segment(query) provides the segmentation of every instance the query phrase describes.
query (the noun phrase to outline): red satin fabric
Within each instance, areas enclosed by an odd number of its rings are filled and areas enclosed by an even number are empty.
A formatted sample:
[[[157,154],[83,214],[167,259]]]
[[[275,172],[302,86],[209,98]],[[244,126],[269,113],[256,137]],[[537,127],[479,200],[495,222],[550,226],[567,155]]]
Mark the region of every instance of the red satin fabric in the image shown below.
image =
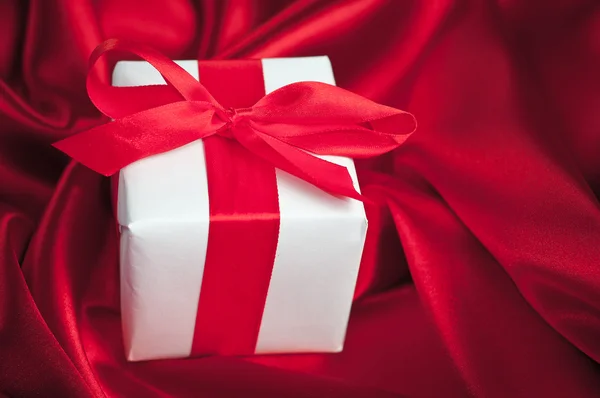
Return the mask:
[[[478,0],[211,1],[105,0],[101,1],[7,0],[0,3],[0,391],[6,396],[115,397],[270,397],[468,397],[597,397],[600,393],[600,275],[600,215],[597,197],[600,187],[600,88],[598,47],[600,8],[596,0]],[[411,111],[420,120],[419,132],[394,154],[359,163],[362,192],[385,206],[368,206],[369,234],[344,352],[336,355],[300,355],[242,358],[215,357],[126,364],[120,338],[116,232],[112,223],[108,180],[82,167],[67,164],[67,159],[49,144],[102,121],[85,95],[86,62],[91,50],[105,38],[119,36],[151,43],[175,59],[330,55],[339,85],[379,102]]]
[[[277,249],[280,215],[275,167],[246,150],[243,146],[233,140],[218,136],[213,136],[204,140],[208,182],[210,219],[208,241],[192,347],[192,356],[211,354],[240,355],[254,353],[258,337]],[[265,95],[261,60],[249,60],[240,62],[199,62],[199,74],[203,84],[219,103],[228,108],[243,108],[250,107]]]

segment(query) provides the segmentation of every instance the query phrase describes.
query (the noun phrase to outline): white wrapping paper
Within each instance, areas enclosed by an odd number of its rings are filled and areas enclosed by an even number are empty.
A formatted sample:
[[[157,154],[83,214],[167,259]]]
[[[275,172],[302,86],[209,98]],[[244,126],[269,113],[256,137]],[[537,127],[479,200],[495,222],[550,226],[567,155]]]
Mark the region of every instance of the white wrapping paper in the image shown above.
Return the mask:
[[[209,201],[202,140],[178,149],[141,160],[120,171],[118,194],[118,221],[121,227],[121,302],[124,340],[127,358],[132,361],[165,358],[188,357],[191,351],[208,237],[209,217]],[[362,203],[354,200],[335,198],[285,172],[276,170],[281,217],[277,252],[255,353],[338,352],[342,349],[367,228],[367,221]],[[265,89],[268,93],[287,84],[300,81],[316,81],[335,84],[331,66],[327,57],[262,59]],[[140,61],[118,62],[113,75],[113,85],[128,86],[147,84],[164,84],[162,77],[147,63]],[[347,167],[358,191],[358,184],[353,161],[347,158],[325,157],[331,161]],[[178,61],[179,65],[200,80],[197,61]]]

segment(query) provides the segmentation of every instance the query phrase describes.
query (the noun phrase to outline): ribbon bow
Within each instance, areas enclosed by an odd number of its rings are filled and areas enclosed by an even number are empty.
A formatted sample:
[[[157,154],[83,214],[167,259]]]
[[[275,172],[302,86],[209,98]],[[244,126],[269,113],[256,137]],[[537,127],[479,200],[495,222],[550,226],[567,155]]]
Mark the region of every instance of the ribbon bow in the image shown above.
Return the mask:
[[[168,85],[128,87],[114,87],[102,84],[95,74],[88,73],[87,88],[90,99],[101,112],[115,120],[56,142],[54,146],[79,162],[97,172],[107,176],[140,159],[175,149],[194,141],[216,135],[235,140],[248,150],[276,167],[300,178],[331,194],[363,200],[356,190],[346,168],[324,160],[314,155],[334,155],[366,159],[398,148],[416,128],[416,122],[412,114],[379,104],[340,88],[317,82],[304,82],[287,85],[265,96],[249,109],[226,109],[217,102],[202,84],[171,60],[150,48],[111,38],[95,48],[90,59],[90,71],[102,55],[111,51],[123,51],[135,54],[148,62],[161,73]]]

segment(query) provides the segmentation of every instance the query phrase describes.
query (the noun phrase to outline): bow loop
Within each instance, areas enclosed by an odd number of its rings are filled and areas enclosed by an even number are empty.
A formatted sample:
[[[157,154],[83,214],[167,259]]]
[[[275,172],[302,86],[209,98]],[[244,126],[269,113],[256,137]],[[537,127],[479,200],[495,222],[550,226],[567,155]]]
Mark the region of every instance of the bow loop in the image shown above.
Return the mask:
[[[252,107],[241,109],[225,108],[216,101],[206,88],[175,63],[152,49],[113,38],[99,45],[91,56],[87,87],[90,98],[98,109],[114,121],[57,142],[55,146],[81,163],[104,175],[109,175],[140,159],[171,150],[189,143],[215,134],[238,142],[249,151],[277,167],[311,183],[329,193],[363,200],[355,189],[346,168],[318,158],[310,153],[360,158],[376,156],[399,147],[416,128],[416,121],[410,113],[382,105],[337,87],[317,82],[303,82],[287,85],[265,96]],[[125,51],[136,55],[148,62],[159,71],[166,81],[167,86],[115,87],[103,84],[91,70],[102,55],[111,51]]]

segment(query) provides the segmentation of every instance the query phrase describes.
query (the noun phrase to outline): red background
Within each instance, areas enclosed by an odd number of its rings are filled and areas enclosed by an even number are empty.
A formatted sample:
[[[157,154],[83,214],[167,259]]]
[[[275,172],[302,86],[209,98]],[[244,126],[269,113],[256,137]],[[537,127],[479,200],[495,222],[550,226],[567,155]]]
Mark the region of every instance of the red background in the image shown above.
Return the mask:
[[[600,211],[597,198],[600,185],[600,5],[596,0],[366,0],[320,1],[0,0],[0,392],[9,397],[395,397],[482,397],[600,397]],[[124,360],[119,317],[117,244],[111,212],[108,180],[69,161],[49,144],[103,120],[87,100],[84,84],[87,58],[94,47],[108,37],[121,37],[149,43],[173,58],[218,59],[316,55],[330,55],[339,85],[382,103],[411,111],[419,120],[419,130],[394,154],[358,164],[363,191],[380,205],[368,207],[370,230],[345,351],[336,355],[299,355],[237,358],[215,357],[127,364]]]

